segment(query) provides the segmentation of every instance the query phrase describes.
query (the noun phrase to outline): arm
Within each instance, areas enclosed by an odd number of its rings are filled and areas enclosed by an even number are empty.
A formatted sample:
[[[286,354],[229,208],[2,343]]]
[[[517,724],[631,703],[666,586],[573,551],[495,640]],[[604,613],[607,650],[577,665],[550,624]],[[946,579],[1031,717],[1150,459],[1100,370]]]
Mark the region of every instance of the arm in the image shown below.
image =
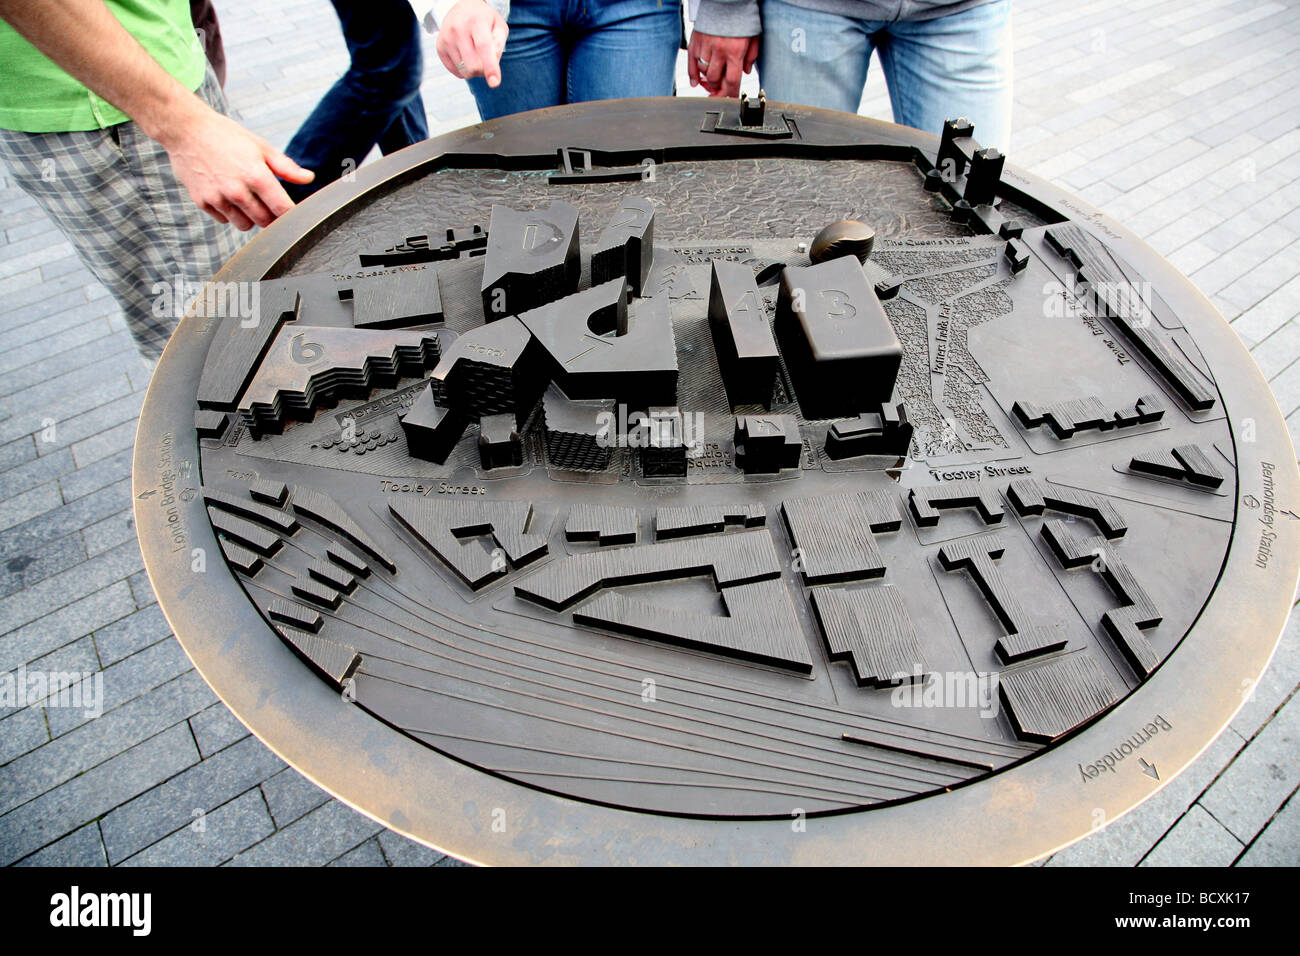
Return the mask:
[[[703,85],[710,96],[738,96],[742,74],[750,73],[758,56],[761,31],[761,23],[757,0],[701,0],[688,49],[688,70],[691,86]]]
[[[436,50],[445,68],[454,75],[464,78],[482,75],[490,88],[500,86],[501,76],[499,62],[506,43],[508,28],[506,21],[498,11],[482,0],[441,0],[432,7],[438,26]]]
[[[265,141],[217,112],[171,77],[117,21],[102,0],[0,0],[0,17],[61,68],[128,115],[167,151],[177,176],[201,210],[244,231],[254,224],[265,226],[293,206],[275,175],[296,183],[310,182],[314,174],[300,167]]]

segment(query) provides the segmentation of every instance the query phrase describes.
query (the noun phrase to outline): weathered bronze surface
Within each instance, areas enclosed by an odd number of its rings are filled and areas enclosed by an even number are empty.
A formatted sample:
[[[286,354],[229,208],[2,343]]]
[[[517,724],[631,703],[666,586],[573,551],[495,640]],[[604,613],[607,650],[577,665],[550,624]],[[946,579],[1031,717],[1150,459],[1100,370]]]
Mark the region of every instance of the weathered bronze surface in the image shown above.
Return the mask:
[[[637,100],[548,110],[471,127],[384,159],[293,210],[238,254],[170,343],[151,386],[137,435],[134,482],[139,540],[164,612],[202,674],[250,729],[307,776],[384,824],[468,860],[502,863],[1020,863],[1057,849],[1134,807],[1189,763],[1236,712],[1273,652],[1300,572],[1295,455],[1272,395],[1234,333],[1190,283],[1118,223],[979,147],[967,125],[950,123],[942,138],[832,112],[765,103],[762,110],[702,100]],[[877,236],[869,259],[834,244],[841,220],[858,220]]]

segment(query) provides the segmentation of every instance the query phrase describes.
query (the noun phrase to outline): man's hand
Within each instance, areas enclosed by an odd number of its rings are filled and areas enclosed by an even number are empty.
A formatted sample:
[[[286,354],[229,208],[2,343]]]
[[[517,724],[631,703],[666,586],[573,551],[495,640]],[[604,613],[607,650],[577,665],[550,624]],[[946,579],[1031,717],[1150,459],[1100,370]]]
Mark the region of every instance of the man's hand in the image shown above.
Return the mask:
[[[314,173],[301,167],[264,140],[194,98],[194,114],[155,136],[167,151],[178,179],[201,209],[221,222],[228,222],[240,230],[248,230],[254,225],[265,227],[294,206],[276,176],[293,183],[306,184],[314,178]]]
[[[476,76],[484,76],[489,87],[496,88],[501,82],[500,59],[506,43],[508,28],[506,22],[495,10],[482,0],[461,0],[453,6],[439,26],[436,41],[436,50],[445,68],[454,75],[467,79]]]
[[[688,53],[688,72],[691,86],[703,85],[711,97],[738,97],[742,74],[749,74],[758,56],[760,37],[725,37],[702,33],[695,29],[690,39]]]
[[[266,225],[293,206],[274,174],[296,183],[310,182],[315,174],[300,167],[259,138],[215,110],[169,75],[111,13],[103,0],[0,0],[0,16],[56,64],[132,118],[143,131],[167,150],[178,178],[203,211],[240,229]]]

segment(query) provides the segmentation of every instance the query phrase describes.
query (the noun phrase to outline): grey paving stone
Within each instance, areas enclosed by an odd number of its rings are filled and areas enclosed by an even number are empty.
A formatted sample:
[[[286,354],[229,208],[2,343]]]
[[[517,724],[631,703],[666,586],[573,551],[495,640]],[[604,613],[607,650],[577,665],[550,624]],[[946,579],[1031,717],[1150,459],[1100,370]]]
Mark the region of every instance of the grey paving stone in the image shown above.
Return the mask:
[[[1061,142],[1062,148],[1071,150],[1080,143],[1111,135],[1120,124],[1110,115],[1116,100],[1103,98],[1085,105],[1061,111],[1044,118],[1042,125],[1055,134],[1051,142]]]
[[[0,600],[0,628],[7,629],[17,628],[76,601],[80,598],[137,572],[144,565],[138,546],[132,541],[88,560],[77,566],[45,579],[35,585]]]
[[[271,102],[254,104],[240,110],[247,123],[253,126],[270,126],[283,119],[301,118],[309,112],[321,95],[319,89],[313,85],[312,89],[292,95],[286,95]]]
[[[86,322],[53,335],[47,336],[36,342],[23,346],[9,349],[0,354],[0,372],[7,372],[45,360],[87,340],[109,334],[113,331],[107,319],[101,317]],[[38,314],[45,314],[44,310],[38,309]]]
[[[0,708],[0,750],[0,767],[11,760],[46,743],[49,739],[43,708],[39,706],[30,706],[17,709]]]
[[[1218,254],[1226,254],[1266,226],[1275,223],[1295,207],[1289,188],[1283,187],[1260,198],[1257,202],[1206,231],[1202,238],[1204,243]],[[1228,208],[1235,208],[1241,200],[1234,196]],[[1293,232],[1289,226],[1282,225],[1289,232]],[[1207,218],[1202,212],[1202,223]]]
[[[182,723],[148,739],[75,777],[62,785],[0,816],[0,866],[24,857],[107,812],[115,806],[151,788],[197,761],[198,755],[187,725]]]
[[[1183,187],[1179,185],[1183,177],[1171,175],[1200,157],[1210,154],[1210,150],[1202,143],[1189,136],[1172,145],[1160,147],[1152,152],[1143,162],[1130,164],[1118,170],[1107,178],[1108,182],[1122,190],[1129,190],[1142,185],[1162,195],[1168,195]]]
[[[7,556],[0,565],[0,596],[5,596],[31,586],[53,574],[59,573],[83,562],[87,559],[86,549],[80,536],[76,533],[44,542],[26,553]]]
[[[60,448],[73,445],[86,439],[91,439],[105,431],[136,420],[144,397],[138,392],[128,394],[92,408],[66,419],[57,421],[54,441],[45,441],[38,435],[37,442],[38,455],[50,454]]]
[[[22,213],[15,213],[6,217],[5,239],[9,244],[29,236],[58,229],[54,223],[44,216],[40,209],[34,208]]]
[[[152,373],[152,365],[148,365],[136,354],[127,366],[127,375],[133,389],[139,392],[147,389]]]
[[[0,261],[0,279],[34,269],[39,280],[39,265],[69,256],[74,250],[61,233],[54,233],[35,236],[21,242],[10,244],[9,249],[13,254]]]
[[[35,516],[42,514],[62,504],[62,496],[58,489],[57,481],[52,481],[0,502],[0,532],[24,522]]]
[[[124,450],[129,451],[133,446],[137,422],[133,419],[100,432],[73,445],[72,450],[78,468],[84,468],[111,456],[116,456]],[[132,394],[133,399],[140,396]]]
[[[1150,848],[1167,832],[1217,776],[1221,769],[1243,745],[1244,741],[1229,729],[1219,736],[1200,758],[1140,806],[1092,835],[1053,855],[1047,862],[1047,866],[1136,866]]]
[[[1300,208],[1296,208],[1282,217],[1279,221],[1293,231],[1300,232]]]
[[[1088,170],[1097,182],[1105,182],[1114,189],[1126,193],[1127,189],[1112,181],[1111,176],[1131,163],[1138,163],[1164,148],[1166,144],[1159,140],[1151,137],[1132,139],[1127,128],[1121,127],[1115,134],[1115,141],[1131,140],[1131,147],[1121,150],[1110,148],[1103,152],[1090,149],[1091,144],[1099,150],[1106,140],[1102,140],[1095,144],[1081,143],[1077,151],[1089,159]],[[1050,144],[1050,136],[1043,141]]]
[[[228,80],[227,87],[228,94],[234,101],[243,102],[252,90],[259,89],[265,91],[270,89],[265,82],[254,81],[275,81],[282,75],[278,66],[273,63],[251,63],[240,67],[240,87],[234,88]]]
[[[1237,866],[1280,866],[1293,867],[1300,866],[1300,802],[1293,793],[1281,810],[1273,818],[1266,828],[1255,840],[1237,861]]]
[[[1047,158],[1033,163],[1031,167],[1034,172],[1044,178],[1062,185],[1069,186],[1069,173],[1087,163],[1086,157],[1072,150],[1063,151],[1055,151]]]
[[[23,273],[33,264],[39,267],[49,264],[57,264],[71,259],[77,261],[73,248],[62,230],[49,223],[50,228],[37,230],[25,227],[26,235],[5,245],[8,261],[0,264],[0,275]]]
[[[283,828],[330,799],[329,795],[290,767],[261,783],[262,789],[274,820],[278,828]]]
[[[85,271],[84,266],[76,259],[69,257],[64,259],[40,265],[40,271],[42,282],[70,273],[75,273],[84,278],[89,278],[89,273]]]
[[[0,394],[9,395],[87,365],[124,350],[136,351],[129,334],[122,332],[114,332],[106,326],[101,327],[100,333],[73,347],[8,371],[0,379]],[[39,302],[26,308],[36,310],[32,313],[37,316],[48,314],[40,307],[44,304]],[[78,301],[85,301],[84,293],[78,288],[68,294],[77,296]],[[10,321],[21,321],[17,313],[11,312],[5,317]]]
[[[55,710],[71,708],[95,710],[99,707],[99,688],[92,677],[99,667],[91,644],[84,638],[62,647],[9,673],[14,685],[15,704],[23,707],[0,709],[5,719],[0,720],[0,763],[7,763],[44,745],[49,739],[49,713]],[[84,683],[90,674],[90,684]]]
[[[34,207],[35,201],[20,192],[9,196],[0,202],[0,211],[7,215],[13,212],[17,212]]]
[[[113,515],[82,530],[81,535],[82,543],[87,556],[92,557],[112,548],[136,538],[133,511],[127,510],[117,515]]]
[[[252,736],[198,763],[164,783],[113,810],[100,819],[100,826],[109,859],[115,864],[135,854],[176,830],[189,826],[199,814],[207,815],[236,796],[255,789],[260,782],[284,767],[283,763]],[[257,802],[262,805],[262,798],[258,794]]]
[[[84,289],[85,282],[79,275],[65,274],[54,279],[45,281],[39,285],[16,291],[5,297],[7,307],[6,318],[13,317],[12,327],[20,331],[28,321],[40,321],[65,309],[86,303],[87,299]]]
[[[1266,670],[1252,685],[1246,677],[1239,678],[1238,685],[1246,700],[1230,726],[1245,739],[1251,739],[1295,691],[1300,682],[1300,616],[1293,612],[1287,623],[1271,662]]]
[[[1229,866],[1242,851],[1244,845],[1199,805],[1193,805],[1189,810],[1147,855],[1140,865],[1144,867],[1161,866]]]
[[[1082,104],[1089,103],[1105,97],[1111,97],[1128,88],[1139,84],[1147,85],[1174,68],[1172,63],[1156,60],[1151,62],[1141,63],[1131,66],[1127,69],[1119,68],[1113,69],[1096,82],[1076,86],[1066,95],[1071,102]]]
[[[0,279],[0,295],[7,293],[14,293],[40,285],[40,265],[32,265],[24,272],[18,272]]]
[[[1110,211],[1141,236],[1150,234],[1201,206],[1219,187],[1210,188],[1204,187],[1194,191],[1182,191],[1166,196],[1144,186],[1118,197],[1111,205]],[[1227,279],[1225,283],[1241,273],[1237,272]]]
[[[271,834],[274,827],[258,789],[253,789],[194,820],[182,828],[125,861],[126,866],[209,866],[218,865],[234,856],[247,847]]]
[[[1277,250],[1286,246],[1295,240],[1294,234],[1281,225],[1275,223],[1265,227],[1218,258],[1192,274],[1190,278],[1207,294],[1214,294],[1248,273]]]
[[[36,456],[34,440],[30,434],[0,445],[0,469],[9,469],[25,461],[29,461]]]
[[[330,861],[326,866],[335,867],[386,867],[388,864],[380,848],[377,838],[372,837],[353,849]]]
[[[206,758],[238,741],[242,740],[250,736],[248,729],[238,720],[224,703],[218,702],[190,718],[190,725],[201,754]]]
[[[191,670],[192,665],[177,641],[164,639],[102,670],[103,712],[107,713]],[[82,710],[62,708],[49,713],[50,734],[54,737],[59,737],[95,717],[87,718]],[[92,639],[88,636],[85,641],[93,645]]]
[[[36,458],[0,473],[0,499],[7,499],[52,480],[56,480],[66,474],[75,470],[77,466],[69,450],[64,449],[55,454]]]
[[[321,866],[375,834],[382,827],[340,802],[332,800],[307,814],[231,860],[229,865],[274,866]]]
[[[1159,188],[1174,191],[1191,189],[1212,173],[1216,173],[1257,151],[1264,144],[1250,133],[1244,133],[1208,150],[1195,150],[1193,155],[1184,157],[1182,162],[1151,180],[1152,184]],[[1192,138],[1191,143],[1198,142]]]
[[[1204,217],[1193,214],[1188,214],[1178,219],[1147,237],[1146,241],[1158,251],[1167,256],[1184,245],[1205,235],[1207,231],[1207,224]]]
[[[60,477],[60,487],[65,501],[70,502],[130,476],[133,450],[129,447],[108,456],[88,466],[78,465],[76,470]],[[124,505],[130,506],[130,499],[124,499]]]
[[[1293,411],[1300,407],[1300,362],[1293,362],[1282,371],[1276,374],[1269,382],[1283,414],[1288,415]]]
[[[1166,256],[1178,269],[1186,275],[1196,271],[1214,259],[1217,255],[1199,240],[1194,240],[1184,244]]]
[[[1291,322],[1281,328],[1251,350],[1253,357],[1267,378],[1275,376],[1300,357],[1300,323]]]
[[[1204,239],[1217,252],[1227,252],[1246,239],[1254,231],[1282,218],[1295,207],[1290,188],[1291,178],[1275,168],[1260,175],[1247,166],[1243,171],[1243,182],[1226,189],[1202,205],[1199,212],[1207,227]]]
[[[1249,127],[1259,131],[1270,125],[1268,121],[1287,109],[1286,105],[1270,98],[1279,90],[1274,84],[1265,84],[1250,91],[1250,98],[1264,100],[1253,105],[1244,97],[1234,98],[1219,106],[1230,109],[1233,103],[1246,108],[1224,118],[1219,122],[1207,126],[1197,135],[1201,140],[1212,145],[1218,145]]]
[[[86,369],[84,378],[74,385],[69,382],[46,382],[43,386],[5,395],[4,404],[16,415],[13,420],[5,423],[3,436],[15,435],[23,431],[38,433],[38,441],[46,441],[45,429],[49,419],[60,423],[130,394],[132,390],[122,367],[122,358],[114,356],[95,370]],[[102,302],[85,305],[84,310],[104,310]]]
[[[1276,103],[1268,101],[1277,93],[1278,74],[1269,72],[1268,79],[1253,86],[1249,89],[1215,102],[1205,104],[1204,116],[1212,122],[1201,127],[1202,140],[1212,145],[1217,145],[1239,134],[1246,128],[1254,129],[1260,122],[1273,114],[1277,108]]]
[[[1240,90],[1243,81],[1239,75],[1241,66],[1238,58],[1232,57],[1227,61],[1213,68],[1196,71],[1193,76],[1174,87],[1174,92],[1190,98],[1203,93],[1215,99],[1223,98],[1224,87],[1229,84],[1240,84],[1229,91],[1229,95]],[[1287,37],[1287,33],[1281,33],[1284,42],[1268,48],[1253,37],[1244,37],[1235,44],[1231,44],[1231,48],[1251,56],[1254,66],[1261,67],[1276,61],[1294,48],[1295,36]]]
[[[88,868],[109,866],[97,824],[92,822],[18,862],[17,866],[50,866]]]
[[[1296,759],[1300,726],[1300,703],[1294,695],[1248,744],[1199,801],[1209,813],[1243,843],[1250,843],[1300,782],[1300,767]]]
[[[125,582],[119,581],[28,625],[4,635],[0,642],[0,671],[10,671],[20,665],[37,658],[135,610],[135,603]]]
[[[446,857],[446,854],[436,851],[385,828],[377,837],[386,859],[391,867],[425,867],[434,865]]]
[[[0,777],[0,814],[39,799],[41,795],[76,777],[88,768],[97,766],[114,755],[180,725],[190,742],[190,749],[197,753],[186,719],[213,701],[212,693],[196,672],[192,671],[88,723],[9,763]]]
[[[97,673],[100,668],[92,640],[86,635],[26,664],[25,673],[31,675],[34,671],[46,675],[47,682],[54,675]],[[61,699],[48,704],[51,708],[66,705],[70,695],[64,694]],[[41,701],[33,699],[28,703],[46,702],[51,698],[45,698]],[[61,694],[57,687],[52,693],[57,696]]]
[[[129,576],[128,582],[136,604],[140,608],[147,608],[157,603],[156,596],[145,572],[141,571]]]
[[[1295,263],[1300,260],[1300,242],[1294,241],[1264,261],[1256,264],[1244,275],[1219,291],[1219,296],[1239,307],[1243,311],[1253,306],[1280,288],[1295,275]],[[1274,227],[1283,228],[1277,222]]]
[[[1119,190],[1105,182],[1097,182],[1079,191],[1082,197],[1100,208],[1104,211],[1108,211],[1110,202],[1116,197],[1121,194]]]
[[[20,272],[15,272],[6,276],[0,277],[0,295],[41,285],[44,278],[41,271],[40,254],[27,257],[25,262],[21,256],[13,260],[15,264],[21,263],[27,266]],[[66,252],[63,246],[55,249],[55,261],[59,261],[60,252]],[[4,269],[5,265],[4,261],[0,259],[0,272]],[[72,247],[68,246],[66,251],[72,251]]]
[[[68,504],[44,513],[0,533],[0,559],[29,552],[41,542],[66,535],[75,535],[83,528],[122,510],[125,502],[130,503],[130,479],[125,479],[81,498]]]
[[[130,613],[95,631],[93,635],[102,663],[107,666],[120,660],[171,635],[171,630],[159,607],[155,604],[144,609]]]

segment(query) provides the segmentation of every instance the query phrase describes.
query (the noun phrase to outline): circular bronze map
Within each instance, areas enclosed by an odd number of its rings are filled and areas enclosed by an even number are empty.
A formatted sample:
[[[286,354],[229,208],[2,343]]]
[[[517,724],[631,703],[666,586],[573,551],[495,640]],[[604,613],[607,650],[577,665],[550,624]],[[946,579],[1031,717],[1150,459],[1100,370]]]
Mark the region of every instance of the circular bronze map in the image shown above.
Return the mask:
[[[1272,395],[1236,335],[1192,285],[1120,224],[981,147],[964,119],[933,136],[840,113],[777,104],[690,99],[622,101],[546,110],[469,127],[381,160],[295,209],[253,240],[206,289],[163,355],[139,424],[133,479],[140,543],[163,610],[199,670],[239,718],[301,773],[387,826],[470,861],[505,863],[1021,863],[1058,849],[1135,806],[1184,768],[1229,721],[1266,665],[1289,611],[1300,562],[1296,456]],[[848,219],[827,235],[874,233],[874,245],[809,252],[814,236]]]

